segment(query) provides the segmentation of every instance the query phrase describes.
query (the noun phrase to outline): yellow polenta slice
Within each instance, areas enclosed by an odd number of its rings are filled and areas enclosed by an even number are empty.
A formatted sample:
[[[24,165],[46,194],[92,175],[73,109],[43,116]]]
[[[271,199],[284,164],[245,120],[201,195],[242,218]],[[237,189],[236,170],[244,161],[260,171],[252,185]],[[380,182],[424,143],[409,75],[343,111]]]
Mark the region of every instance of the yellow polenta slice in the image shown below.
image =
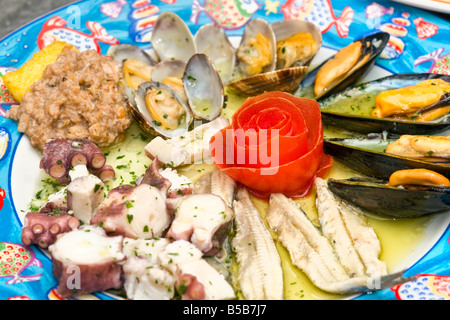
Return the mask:
[[[22,67],[14,71],[9,72],[4,75],[2,79],[7,88],[14,98],[19,102],[21,102],[23,96],[30,88],[33,83],[40,79],[47,65],[54,63],[57,59],[63,48],[67,46],[77,50],[74,46],[60,41],[56,41],[34,54],[32,58],[25,63]]]

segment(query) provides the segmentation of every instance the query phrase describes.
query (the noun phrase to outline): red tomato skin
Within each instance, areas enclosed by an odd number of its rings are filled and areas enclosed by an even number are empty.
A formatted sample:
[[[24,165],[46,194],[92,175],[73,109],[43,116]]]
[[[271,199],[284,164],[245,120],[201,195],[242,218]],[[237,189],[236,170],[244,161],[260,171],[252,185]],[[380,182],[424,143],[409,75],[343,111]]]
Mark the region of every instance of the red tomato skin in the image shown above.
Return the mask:
[[[267,198],[272,193],[282,193],[290,197],[303,197],[310,194],[316,176],[324,177],[334,161],[331,157],[323,154],[323,130],[320,109],[316,101],[303,98],[299,98],[283,92],[268,92],[259,96],[248,98],[237,112],[233,115],[230,127],[223,129],[212,138],[210,148],[212,157],[218,168],[243,185],[249,188],[252,193],[261,198]],[[252,105],[257,105],[261,111],[261,102],[268,101],[273,102],[275,97],[284,101],[287,100],[301,109],[308,132],[308,140],[297,138],[297,143],[308,144],[302,148],[288,147],[288,139],[282,140],[285,147],[279,150],[279,165],[275,166],[254,164],[236,164],[227,162],[227,154],[234,153],[241,148],[251,150],[259,146],[236,146],[233,139],[229,140],[226,130],[237,130],[246,123],[239,118],[242,113],[246,119],[251,119]],[[302,154],[292,154],[293,150],[306,151]],[[283,155],[283,149],[288,153]]]

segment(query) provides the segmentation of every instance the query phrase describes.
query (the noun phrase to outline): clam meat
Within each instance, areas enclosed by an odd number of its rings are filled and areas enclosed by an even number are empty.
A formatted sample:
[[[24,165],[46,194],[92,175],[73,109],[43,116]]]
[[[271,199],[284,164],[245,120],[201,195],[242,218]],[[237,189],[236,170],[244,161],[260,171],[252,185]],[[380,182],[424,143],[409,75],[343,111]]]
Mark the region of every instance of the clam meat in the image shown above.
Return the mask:
[[[132,113],[143,128],[148,132],[170,138],[184,133],[188,130],[190,125],[193,120],[192,113],[188,105],[182,101],[176,93],[168,86],[159,82],[152,81],[141,84],[135,94],[135,106],[132,106]]]
[[[237,51],[237,69],[235,78],[229,83],[229,87],[235,92],[248,96],[253,96],[268,91],[278,90],[288,92],[294,92],[298,87],[301,81],[306,74],[309,64],[320,48],[322,43],[322,37],[320,31],[314,24],[304,21],[285,20],[268,25],[264,22],[258,21],[246,28]]]
[[[144,50],[137,46],[129,44],[118,44],[109,47],[107,54],[122,65],[122,69],[124,81],[124,86],[133,90],[137,90],[139,85],[144,82],[153,80],[151,79],[154,66],[156,63]]]
[[[251,76],[265,72],[274,71],[276,64],[276,42],[274,33],[270,25],[265,20],[259,19],[254,19],[248,23],[244,30],[239,46],[237,50],[238,68],[243,77]]]
[[[172,60],[165,60],[150,65],[150,60],[140,59],[135,57],[149,57],[140,47],[129,45],[111,47],[110,54],[121,61],[123,65],[124,80],[123,85],[130,104],[131,112],[146,132],[169,138],[177,134],[182,134],[186,132],[193,120],[193,116],[198,119],[210,121],[216,118],[221,114],[225,100],[222,81],[212,62],[205,54],[195,53],[186,61],[176,59]]]
[[[321,47],[322,43],[322,35],[319,29],[312,23],[307,21],[293,19],[291,20],[285,20],[273,23],[271,25],[275,35],[277,51],[277,56],[276,69],[283,69],[298,66],[308,66]]]

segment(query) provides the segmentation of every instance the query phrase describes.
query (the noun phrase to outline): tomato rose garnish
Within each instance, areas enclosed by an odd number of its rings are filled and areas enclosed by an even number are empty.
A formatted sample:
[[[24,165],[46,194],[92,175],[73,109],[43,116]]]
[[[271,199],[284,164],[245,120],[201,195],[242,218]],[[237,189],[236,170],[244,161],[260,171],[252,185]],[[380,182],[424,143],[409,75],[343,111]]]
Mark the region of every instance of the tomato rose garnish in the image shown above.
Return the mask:
[[[296,97],[288,93],[276,91],[265,93],[255,97],[247,98],[241,107],[233,114],[231,124],[214,135],[211,140],[210,147],[212,158],[217,167],[242,184],[246,186],[257,196],[266,197],[273,193],[282,193],[290,197],[303,197],[309,194],[316,176],[323,177],[332,165],[332,158],[323,152],[323,130],[320,109],[318,103],[314,100]]]

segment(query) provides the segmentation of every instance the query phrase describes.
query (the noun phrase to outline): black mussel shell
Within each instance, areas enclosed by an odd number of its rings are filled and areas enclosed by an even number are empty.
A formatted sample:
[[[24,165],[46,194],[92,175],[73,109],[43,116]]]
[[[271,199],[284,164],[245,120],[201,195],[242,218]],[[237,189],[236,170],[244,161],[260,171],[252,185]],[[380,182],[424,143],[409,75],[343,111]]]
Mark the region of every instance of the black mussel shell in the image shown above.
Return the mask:
[[[394,134],[409,134],[413,135],[432,134],[445,131],[450,128],[450,117],[446,116],[434,121],[424,122],[418,122],[411,120],[407,120],[384,118],[376,118],[366,115],[367,110],[361,111],[357,110],[364,104],[363,109],[375,106],[375,98],[377,94],[383,91],[414,85],[425,80],[432,79],[441,79],[450,82],[450,76],[427,73],[405,73],[385,77],[369,82],[354,86],[319,101],[324,125],[336,127],[364,134],[373,133],[388,132]],[[337,110],[336,106],[342,104],[351,107],[351,111],[347,110]]]
[[[313,90],[317,73],[326,62],[334,58],[334,55],[325,61],[309,73],[305,77],[300,84],[299,88],[294,95],[319,100],[341,91],[350,86],[360,79],[370,71],[374,65],[377,58],[381,53],[389,41],[390,34],[383,32],[377,32],[354,41],[369,42],[372,44],[369,48],[365,48],[361,54],[360,58],[364,56],[367,52],[367,50],[370,50],[370,56],[366,63],[358,68],[347,74],[340,80],[338,84],[327,90],[328,91],[319,97],[315,95]]]
[[[394,218],[401,218],[416,217],[443,212],[450,209],[450,188],[446,187],[430,187],[418,186],[414,189],[407,189],[399,187],[388,186],[385,182],[373,181],[366,179],[351,178],[339,180],[329,179],[328,184],[331,191],[340,198],[357,207],[376,215]]]
[[[360,173],[373,178],[388,180],[392,173],[399,170],[422,168],[432,170],[450,178],[450,161],[443,159],[442,162],[431,161],[427,161],[423,158],[410,158],[386,153],[381,149],[396,139],[371,138],[373,139],[348,138],[344,139],[340,138],[333,138],[329,139],[324,139],[324,152],[332,156],[335,160]],[[369,147],[365,142],[370,141],[371,146],[378,145],[377,149]]]

